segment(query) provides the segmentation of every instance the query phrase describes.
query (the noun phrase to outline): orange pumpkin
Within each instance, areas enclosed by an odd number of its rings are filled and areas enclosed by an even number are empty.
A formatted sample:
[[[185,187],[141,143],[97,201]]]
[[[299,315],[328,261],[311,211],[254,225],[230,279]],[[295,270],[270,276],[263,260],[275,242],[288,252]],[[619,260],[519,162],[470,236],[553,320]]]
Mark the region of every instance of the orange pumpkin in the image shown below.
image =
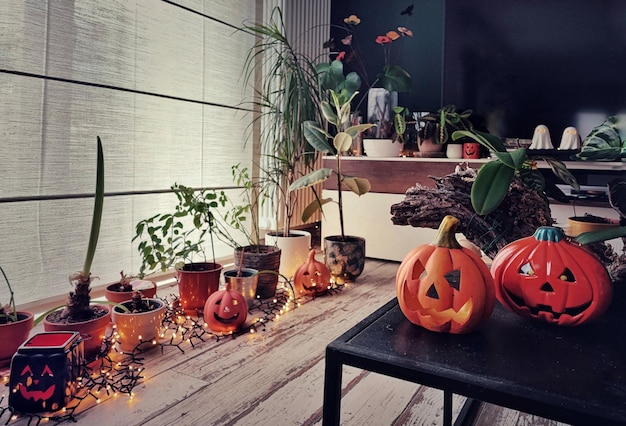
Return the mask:
[[[228,333],[236,331],[244,324],[247,318],[248,308],[245,298],[241,293],[230,288],[230,283],[227,283],[225,289],[217,291],[211,294],[205,303],[203,315],[206,323],[212,331],[220,333]]]
[[[502,305],[520,316],[552,324],[571,326],[583,324],[594,320],[601,316],[608,308],[612,299],[612,283],[609,275],[599,258],[585,247],[567,239],[560,228],[545,226],[537,229],[534,235],[514,241],[503,248],[494,258],[491,270],[496,284],[496,296]]]
[[[307,261],[298,268],[293,278],[295,290],[298,295],[305,294],[318,294],[327,290],[330,284],[331,275],[329,269],[324,263],[320,262],[315,259],[315,250],[310,250]]]
[[[418,246],[405,256],[396,274],[396,291],[400,308],[409,321],[432,331],[458,334],[470,332],[478,327],[490,317],[495,304],[495,288],[489,269],[480,257],[470,249],[462,247],[454,236],[459,220],[452,216],[446,216],[441,222],[437,236],[433,243]]]

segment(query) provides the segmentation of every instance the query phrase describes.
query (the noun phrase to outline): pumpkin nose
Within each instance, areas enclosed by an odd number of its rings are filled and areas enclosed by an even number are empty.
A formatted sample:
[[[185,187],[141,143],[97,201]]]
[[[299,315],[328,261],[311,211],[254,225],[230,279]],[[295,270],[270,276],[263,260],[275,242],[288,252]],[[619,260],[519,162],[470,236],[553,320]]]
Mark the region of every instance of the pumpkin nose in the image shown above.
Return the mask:
[[[547,282],[543,284],[540,290],[546,292],[552,292],[553,294],[554,290],[553,287]]]
[[[39,382],[39,380],[38,379],[34,379],[33,381],[36,386]]]

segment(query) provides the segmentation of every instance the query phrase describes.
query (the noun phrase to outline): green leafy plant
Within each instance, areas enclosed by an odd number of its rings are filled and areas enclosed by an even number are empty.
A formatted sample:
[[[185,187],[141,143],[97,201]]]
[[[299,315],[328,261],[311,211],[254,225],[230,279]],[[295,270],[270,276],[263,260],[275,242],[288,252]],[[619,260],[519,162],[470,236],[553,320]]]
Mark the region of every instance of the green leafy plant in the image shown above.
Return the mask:
[[[502,202],[506,196],[510,185],[514,178],[518,177],[528,186],[536,190],[548,202],[545,190],[545,181],[542,174],[535,166],[535,159],[529,159],[525,148],[519,148],[511,152],[507,151],[504,145],[497,136],[475,130],[458,130],[451,135],[453,140],[464,138],[472,139],[490,150],[497,159],[484,164],[479,170],[471,190],[471,202],[474,209],[479,215],[487,215],[496,209]],[[562,162],[549,158],[543,158],[549,165],[558,178],[575,188],[579,188],[578,184],[573,176]],[[561,192],[555,186],[552,191]]]
[[[312,121],[303,122],[304,134],[308,141],[318,152],[334,154],[336,159],[336,169],[322,168],[312,172],[295,181],[288,190],[293,191],[310,186],[315,192],[314,185],[324,181],[334,174],[337,180],[339,219],[341,230],[341,237],[345,239],[342,190],[343,185],[359,196],[369,192],[371,185],[368,179],[345,175],[341,171],[341,164],[342,152],[346,151],[350,146],[354,137],[363,131],[371,128],[374,124],[362,124],[349,127],[345,130],[332,135],[316,122]],[[342,129],[349,120],[351,108],[350,104],[356,93],[342,102],[333,90],[330,90],[331,102],[323,101],[321,106],[323,115],[327,123],[336,129]],[[303,221],[325,204],[331,202],[333,199],[320,199],[317,193],[315,193],[316,199],[306,207],[303,213]]]
[[[433,138],[434,142],[438,144],[443,144],[450,141],[452,134],[456,131],[473,131],[473,126],[469,118],[473,111],[468,109],[457,113],[455,105],[448,105],[441,108],[435,113],[428,114],[418,119],[424,121],[424,125],[420,132],[420,136],[422,140]]]
[[[593,161],[617,161],[626,159],[626,119],[615,116],[610,116],[604,122],[592,129],[588,136],[583,140],[581,151],[575,156],[579,159]]]

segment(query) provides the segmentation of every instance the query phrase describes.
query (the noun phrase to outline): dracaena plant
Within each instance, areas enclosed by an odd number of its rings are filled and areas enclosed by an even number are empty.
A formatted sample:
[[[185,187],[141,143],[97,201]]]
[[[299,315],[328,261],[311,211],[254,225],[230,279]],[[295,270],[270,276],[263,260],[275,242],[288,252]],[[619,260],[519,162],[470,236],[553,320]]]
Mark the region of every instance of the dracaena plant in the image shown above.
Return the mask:
[[[18,318],[14,297],[14,293],[11,286],[7,276],[4,271],[0,266],[0,271],[6,284],[9,291],[9,304],[5,305],[0,304],[0,323],[16,322]]]
[[[315,191],[314,185],[328,179],[334,175],[337,182],[339,219],[341,231],[341,237],[345,240],[342,190],[344,186],[359,196],[369,192],[371,186],[369,181],[365,178],[344,175],[341,170],[341,164],[342,152],[348,150],[354,138],[361,132],[374,126],[374,124],[362,124],[349,127],[333,135],[315,121],[305,121],[303,125],[304,134],[308,142],[319,152],[327,154],[334,154],[336,159],[336,169],[322,168],[314,171],[300,178],[290,185],[289,190],[294,191],[302,188],[311,187],[315,194],[315,200],[304,209],[302,220],[307,220],[316,210],[321,209],[323,205],[333,201],[331,198],[321,199]],[[327,123],[328,128],[343,129],[349,121],[351,109],[350,103],[358,92],[353,93],[348,99],[340,99],[334,91],[330,90],[330,102],[324,100],[321,104],[322,113]]]

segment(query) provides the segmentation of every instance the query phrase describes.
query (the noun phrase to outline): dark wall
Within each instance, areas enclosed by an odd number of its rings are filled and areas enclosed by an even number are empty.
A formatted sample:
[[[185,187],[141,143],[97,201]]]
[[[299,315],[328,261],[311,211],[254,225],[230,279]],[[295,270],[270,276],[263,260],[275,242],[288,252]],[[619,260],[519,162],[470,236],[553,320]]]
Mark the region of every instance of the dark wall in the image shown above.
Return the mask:
[[[413,111],[428,111],[438,109],[441,105],[441,86],[443,74],[442,60],[444,8],[445,3],[441,0],[334,0],[332,4],[331,19],[333,26],[331,33],[335,46],[334,52],[347,48],[340,41],[347,34],[342,28],[344,18],[354,14],[361,18],[361,23],[357,26],[353,41],[357,46],[366,67],[368,79],[372,82],[377,73],[381,71],[384,64],[383,48],[375,42],[376,36],[383,35],[389,30],[397,30],[397,26],[403,26],[413,31],[413,37],[406,37],[391,44],[391,53],[390,62],[407,70],[412,77],[412,92],[399,94],[399,104],[409,108]],[[345,58],[344,63],[348,70],[359,68],[354,66],[356,59]],[[400,13],[413,4],[412,15]],[[362,86],[361,93],[365,92],[368,87]]]
[[[444,102],[470,107],[487,117],[490,131],[504,137],[531,138],[538,123],[548,125],[553,141],[558,143],[564,128],[576,125],[584,137],[590,126],[600,124],[602,118],[626,110],[626,3],[621,0],[489,0],[446,0]]]

